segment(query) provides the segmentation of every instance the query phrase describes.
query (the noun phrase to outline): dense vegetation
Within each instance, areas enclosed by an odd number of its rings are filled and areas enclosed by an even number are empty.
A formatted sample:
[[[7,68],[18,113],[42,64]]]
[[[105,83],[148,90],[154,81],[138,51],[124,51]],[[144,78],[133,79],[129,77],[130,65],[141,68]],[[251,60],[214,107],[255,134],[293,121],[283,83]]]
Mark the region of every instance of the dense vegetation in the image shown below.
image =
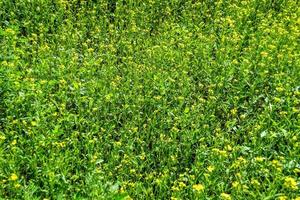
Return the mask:
[[[299,48],[300,32],[299,3],[295,0],[217,0],[130,0],[0,0],[0,198],[5,199],[170,199],[300,199],[300,69]]]

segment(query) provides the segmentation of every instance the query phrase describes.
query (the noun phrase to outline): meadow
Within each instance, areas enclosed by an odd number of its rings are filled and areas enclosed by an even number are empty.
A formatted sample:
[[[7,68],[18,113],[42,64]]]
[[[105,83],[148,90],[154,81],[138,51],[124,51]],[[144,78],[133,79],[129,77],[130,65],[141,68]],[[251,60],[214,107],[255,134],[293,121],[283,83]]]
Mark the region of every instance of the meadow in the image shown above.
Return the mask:
[[[110,199],[114,200],[157,199],[183,200],[190,199],[232,200],[236,199],[289,200],[300,200],[300,6],[297,0],[103,0],[0,0],[0,199],[50,200],[59,199]]]

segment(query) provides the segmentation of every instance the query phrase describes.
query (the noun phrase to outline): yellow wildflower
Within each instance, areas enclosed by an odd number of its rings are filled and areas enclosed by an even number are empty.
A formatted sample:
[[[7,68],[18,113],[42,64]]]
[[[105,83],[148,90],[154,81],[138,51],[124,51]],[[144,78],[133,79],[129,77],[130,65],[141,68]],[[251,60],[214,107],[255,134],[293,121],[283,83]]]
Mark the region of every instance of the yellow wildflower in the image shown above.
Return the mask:
[[[277,97],[274,97],[274,101],[278,103],[281,102],[281,99]]]
[[[252,185],[256,187],[260,185],[259,181],[255,179],[252,179],[251,182]]]
[[[211,165],[209,166],[208,166],[207,170],[210,172],[214,171],[215,167]]]
[[[235,181],[232,183],[232,187],[235,188],[239,188],[240,184],[239,182]]]
[[[11,174],[10,179],[10,180],[15,181],[19,178],[18,177],[15,173]]]
[[[0,135],[0,141],[3,140],[5,140],[7,138],[5,137],[6,136]]]
[[[298,188],[297,183],[295,179],[291,177],[286,177],[288,178],[285,178],[284,182],[284,186],[287,188],[294,190],[297,190]]]
[[[11,143],[11,145],[14,145],[12,146],[16,145],[17,142],[15,138]]]
[[[35,121],[31,121],[31,125],[33,126],[37,126],[37,122]]]
[[[232,199],[230,195],[230,194],[225,193],[221,193],[221,196],[220,194],[221,199],[227,200],[231,200]]]
[[[171,190],[174,191],[180,191],[180,189],[176,186],[172,186]]]
[[[183,182],[179,182],[178,185],[180,188],[186,187],[186,184]]]
[[[240,115],[241,120],[242,119],[245,119],[247,117],[245,116],[247,115],[244,114]]]
[[[255,157],[255,161],[259,162],[263,162],[265,158],[263,157]]]
[[[229,145],[227,145],[226,148],[227,151],[232,151],[232,147]]]
[[[267,57],[268,55],[268,53],[263,51],[263,52],[260,53],[262,57]]]
[[[121,146],[122,144],[122,142],[121,141],[117,141],[113,143],[117,146]]]
[[[235,107],[234,109],[230,109],[232,110],[230,111],[232,115],[236,115],[238,111]]]
[[[276,91],[281,92],[285,91],[284,90],[284,88],[282,87],[276,87]]]
[[[227,157],[227,152],[224,150],[219,150],[219,154],[224,157]]]
[[[193,189],[197,191],[203,191],[204,190],[204,186],[201,184],[196,184],[192,186]]]
[[[286,196],[281,196],[277,199],[280,200],[287,200],[289,198]]]

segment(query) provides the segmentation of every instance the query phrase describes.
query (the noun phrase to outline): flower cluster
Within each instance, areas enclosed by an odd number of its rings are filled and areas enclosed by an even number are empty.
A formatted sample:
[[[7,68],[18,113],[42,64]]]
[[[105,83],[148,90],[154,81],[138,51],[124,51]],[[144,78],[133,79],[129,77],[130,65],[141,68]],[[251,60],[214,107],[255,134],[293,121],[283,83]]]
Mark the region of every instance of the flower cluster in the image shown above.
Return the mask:
[[[284,199],[299,200],[300,196],[300,76],[299,39],[300,35],[299,6],[297,1],[245,0],[221,0],[207,1],[185,0],[54,0],[50,1],[26,0],[13,1],[1,0],[0,6],[0,197],[4,199],[190,199]]]

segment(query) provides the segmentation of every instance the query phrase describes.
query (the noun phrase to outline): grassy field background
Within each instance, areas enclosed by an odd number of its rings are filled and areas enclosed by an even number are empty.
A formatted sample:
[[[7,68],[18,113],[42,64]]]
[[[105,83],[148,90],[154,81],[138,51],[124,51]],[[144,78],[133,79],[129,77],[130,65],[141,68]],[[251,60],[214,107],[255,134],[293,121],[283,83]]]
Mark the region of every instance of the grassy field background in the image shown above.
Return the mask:
[[[299,49],[300,32],[299,3],[295,0],[231,0],[227,1],[197,0],[53,0],[0,0],[0,199],[116,199],[120,200],[139,199],[261,199],[300,200],[300,68]]]

